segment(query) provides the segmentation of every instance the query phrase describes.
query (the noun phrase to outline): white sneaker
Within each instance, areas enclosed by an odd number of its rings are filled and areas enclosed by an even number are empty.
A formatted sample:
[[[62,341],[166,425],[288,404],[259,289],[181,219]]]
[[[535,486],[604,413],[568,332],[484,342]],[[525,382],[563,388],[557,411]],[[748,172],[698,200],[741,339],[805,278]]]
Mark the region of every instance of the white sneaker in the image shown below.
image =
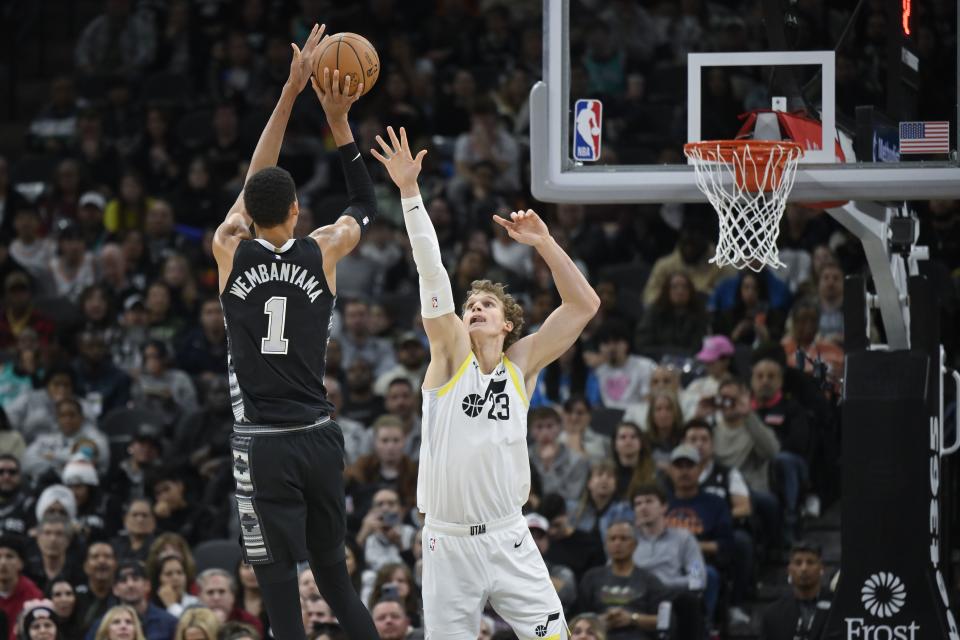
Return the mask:
[[[729,608],[729,622],[733,625],[741,625],[745,626],[751,624],[751,618],[741,607],[735,606]]]
[[[814,494],[808,494],[805,499],[803,510],[805,515],[811,518],[819,518],[821,513],[821,503],[819,497]]]

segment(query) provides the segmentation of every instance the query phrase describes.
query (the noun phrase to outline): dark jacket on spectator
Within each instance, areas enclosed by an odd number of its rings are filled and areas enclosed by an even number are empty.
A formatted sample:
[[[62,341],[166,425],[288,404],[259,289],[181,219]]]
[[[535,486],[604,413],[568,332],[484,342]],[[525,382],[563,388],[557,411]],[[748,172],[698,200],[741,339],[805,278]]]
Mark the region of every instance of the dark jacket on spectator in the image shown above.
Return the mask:
[[[792,592],[774,602],[763,611],[761,618],[760,640],[817,640],[823,637],[830,606],[829,600],[819,598],[815,600],[801,603]],[[804,608],[806,615],[801,615]]]
[[[754,401],[754,409],[761,421],[775,432],[783,449],[809,459],[812,449],[812,435],[807,418],[806,412],[795,402],[786,398],[782,393],[778,393],[771,401],[761,405]]]

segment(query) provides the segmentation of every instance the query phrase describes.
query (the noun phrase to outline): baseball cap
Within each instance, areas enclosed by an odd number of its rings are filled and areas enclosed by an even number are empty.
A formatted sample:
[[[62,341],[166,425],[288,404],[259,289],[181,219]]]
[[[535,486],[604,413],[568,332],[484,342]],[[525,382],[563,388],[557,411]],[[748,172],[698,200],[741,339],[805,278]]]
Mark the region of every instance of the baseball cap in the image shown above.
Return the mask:
[[[394,344],[399,347],[409,343],[413,343],[422,344],[422,343],[419,337],[416,333],[411,331],[401,333],[396,339]]]
[[[691,445],[685,444],[681,444],[674,448],[671,454],[670,459],[671,463],[683,459],[691,461],[695,464],[699,464],[701,460],[700,455],[697,449]]]
[[[67,486],[83,485],[94,486],[99,486],[99,480],[96,469],[90,461],[82,454],[78,454],[71,459],[64,467],[61,475],[63,484]]]
[[[696,359],[706,363],[710,363],[725,357],[731,357],[735,351],[734,346],[730,339],[722,335],[717,335],[713,336],[708,336],[703,339],[702,349],[696,355]]]
[[[128,559],[120,562],[116,572],[116,578],[118,582],[127,577],[133,576],[146,579],[146,574],[145,569],[143,564],[136,560]]]
[[[148,441],[152,442],[158,446],[162,445],[162,438],[159,429],[153,425],[148,423],[142,423],[137,429],[132,438],[133,441]]]
[[[103,195],[95,191],[87,191],[79,199],[79,207],[88,206],[94,206],[101,210],[104,210],[106,206],[106,200]]]
[[[544,532],[549,531],[549,521],[543,516],[537,513],[532,512],[526,515],[526,521],[529,529],[538,529]]]
[[[144,302],[143,297],[139,294],[132,294],[125,299],[123,304],[124,310],[130,310],[136,306],[141,306],[139,307],[144,308]]]

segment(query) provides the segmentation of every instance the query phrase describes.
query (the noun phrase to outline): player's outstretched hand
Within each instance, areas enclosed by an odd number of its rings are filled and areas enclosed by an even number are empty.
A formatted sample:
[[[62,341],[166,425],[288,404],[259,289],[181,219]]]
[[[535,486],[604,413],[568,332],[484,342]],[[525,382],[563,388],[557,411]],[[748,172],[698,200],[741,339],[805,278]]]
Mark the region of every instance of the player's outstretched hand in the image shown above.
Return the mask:
[[[493,219],[496,223],[505,228],[512,239],[521,243],[535,247],[550,237],[549,231],[546,225],[538,215],[533,210],[529,209],[525,211],[511,212],[509,220],[494,214]]]
[[[345,120],[352,104],[356,102],[363,93],[364,85],[361,81],[352,95],[341,91],[339,79],[340,70],[334,69],[331,74],[329,67],[324,67],[322,80],[319,84],[316,77],[311,77],[310,80],[314,90],[329,121]],[[346,75],[344,79],[344,85],[349,93],[350,76]]]
[[[296,89],[298,93],[302,91],[311,77],[312,71],[313,55],[320,42],[324,39],[325,25],[319,25],[315,24],[304,45],[302,51],[295,43],[291,43],[293,54],[288,83]]]
[[[419,174],[421,170],[422,161],[428,150],[420,150],[415,157],[412,155],[406,133],[405,128],[401,127],[399,139],[392,127],[388,125],[387,133],[391,141],[389,145],[379,134],[375,137],[383,152],[371,148],[372,155],[383,164],[394,183],[402,189],[406,186],[415,186]]]

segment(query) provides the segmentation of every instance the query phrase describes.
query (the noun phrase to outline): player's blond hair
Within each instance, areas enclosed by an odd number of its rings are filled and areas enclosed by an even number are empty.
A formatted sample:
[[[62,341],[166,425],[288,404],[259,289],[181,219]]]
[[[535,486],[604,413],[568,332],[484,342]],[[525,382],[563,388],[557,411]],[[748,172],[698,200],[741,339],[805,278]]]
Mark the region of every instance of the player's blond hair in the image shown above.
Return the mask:
[[[511,294],[506,292],[505,285],[484,279],[485,280],[474,280],[471,284],[471,289],[467,292],[467,296],[462,306],[462,313],[466,312],[467,304],[472,296],[483,293],[491,294],[501,303],[505,320],[512,323],[512,330],[505,336],[503,348],[505,350],[520,338],[524,320],[522,307],[518,304]]]

